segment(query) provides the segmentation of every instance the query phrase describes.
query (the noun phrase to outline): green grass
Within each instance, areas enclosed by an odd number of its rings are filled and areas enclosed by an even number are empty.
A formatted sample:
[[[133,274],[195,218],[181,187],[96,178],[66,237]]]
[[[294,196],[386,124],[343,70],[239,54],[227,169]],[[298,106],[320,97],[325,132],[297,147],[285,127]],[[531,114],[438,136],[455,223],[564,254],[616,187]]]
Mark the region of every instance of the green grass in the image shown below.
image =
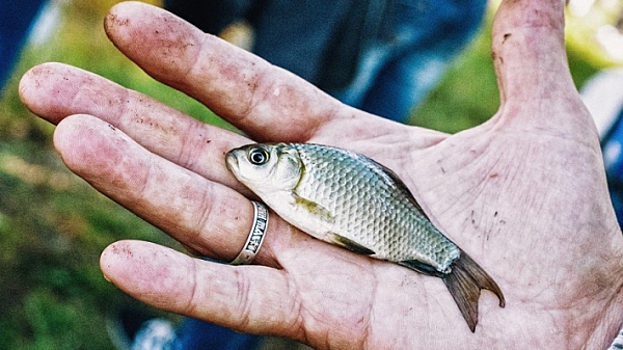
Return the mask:
[[[411,120],[412,124],[450,133],[454,133],[482,123],[492,116],[499,107],[499,94],[490,53],[491,42],[489,26],[484,26],[462,56],[455,60],[438,86],[434,89],[423,103],[415,110]]]
[[[49,43],[36,47],[27,47],[12,79],[7,85],[0,103],[0,248],[0,294],[4,299],[0,306],[0,349],[110,349],[111,345],[104,329],[106,316],[129,299],[103,279],[98,264],[99,254],[106,245],[123,238],[143,239],[168,244],[174,244],[165,235],[101,195],[67,171],[51,145],[52,126],[31,115],[20,102],[17,93],[18,78],[29,68],[44,61],[61,61],[92,71],[128,87],[148,94],[205,122],[224,127],[231,127],[198,103],[183,94],[154,81],[118,52],[107,40],[102,28],[102,19],[106,10],[116,1],[75,0],[64,8],[65,22]],[[455,62],[439,86],[415,112],[412,121],[416,124],[452,133],[477,125],[495,113],[500,103],[490,56],[489,28],[485,27],[464,56]],[[594,63],[580,50],[570,50],[570,64],[578,86],[603,65]]]

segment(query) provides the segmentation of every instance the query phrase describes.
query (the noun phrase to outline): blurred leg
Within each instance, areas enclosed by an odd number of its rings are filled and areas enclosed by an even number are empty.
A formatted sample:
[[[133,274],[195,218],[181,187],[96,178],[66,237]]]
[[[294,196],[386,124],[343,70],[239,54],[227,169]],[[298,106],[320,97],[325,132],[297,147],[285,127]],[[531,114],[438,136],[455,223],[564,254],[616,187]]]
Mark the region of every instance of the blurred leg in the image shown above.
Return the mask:
[[[449,61],[449,57],[440,57],[433,52],[416,52],[388,63],[381,71],[361,102],[360,108],[371,113],[403,123],[408,121],[411,110],[426,97],[431,89],[435,87],[445,71]]]
[[[28,30],[33,20],[37,14],[44,0],[23,0],[19,1],[11,0],[0,0],[0,88],[3,86],[11,71],[18,53],[28,33]]]
[[[179,345],[179,349],[192,350],[247,350],[254,349],[262,338],[258,336],[238,333],[226,328],[209,323],[189,318],[186,318],[178,331]]]
[[[369,112],[400,122],[408,121],[411,110],[425,98],[430,90],[436,85],[451,62],[460,52],[479,27],[486,9],[486,0],[470,0],[466,1],[445,0],[436,2],[426,1],[398,1],[386,21],[385,33],[380,39],[369,45],[362,53],[354,80],[347,88],[329,92],[342,101]]]

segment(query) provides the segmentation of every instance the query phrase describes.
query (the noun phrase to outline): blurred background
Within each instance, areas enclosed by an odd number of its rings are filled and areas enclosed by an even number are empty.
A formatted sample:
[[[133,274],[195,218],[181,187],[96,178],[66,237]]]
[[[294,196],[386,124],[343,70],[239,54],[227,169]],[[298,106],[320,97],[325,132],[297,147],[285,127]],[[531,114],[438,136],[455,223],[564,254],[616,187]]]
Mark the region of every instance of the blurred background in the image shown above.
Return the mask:
[[[105,36],[102,24],[106,12],[117,0],[51,0],[41,10],[0,94],[0,297],[0,349],[112,349],[106,330],[106,319],[130,299],[102,278],[98,263],[100,251],[110,243],[123,238],[141,239],[177,247],[177,243],[92,189],[65,168],[51,145],[53,127],[32,115],[19,101],[17,87],[23,73],[36,64],[49,61],[65,62],[99,74],[127,87],[150,95],[207,123],[234,129],[204,107],[186,96],[151,79],[115,49]],[[495,113],[500,103],[490,53],[490,25],[497,2],[492,1],[482,27],[463,54],[455,60],[440,83],[411,115],[410,123],[451,133],[460,131],[483,122]],[[623,65],[623,3],[618,0],[571,0],[567,9],[567,44],[570,68],[578,89],[596,72]],[[244,45],[247,39],[244,27],[231,29],[223,35]],[[6,11],[5,3],[18,1],[0,0],[0,11]],[[145,1],[160,6],[159,0]]]

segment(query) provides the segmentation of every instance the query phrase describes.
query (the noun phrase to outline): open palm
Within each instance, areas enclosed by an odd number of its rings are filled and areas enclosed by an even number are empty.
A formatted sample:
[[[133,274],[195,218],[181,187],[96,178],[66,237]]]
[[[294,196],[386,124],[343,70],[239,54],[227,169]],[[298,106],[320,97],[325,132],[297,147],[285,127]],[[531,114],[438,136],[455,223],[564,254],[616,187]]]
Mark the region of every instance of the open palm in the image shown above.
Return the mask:
[[[106,249],[100,262],[105,275],[128,294],[160,308],[225,325],[239,331],[293,337],[319,349],[514,348],[605,348],[623,323],[622,285],[623,240],[609,201],[596,131],[570,79],[563,46],[563,0],[510,0],[503,3],[494,22],[493,52],[502,98],[501,110],[483,125],[451,136],[430,130],[400,125],[345,106],[293,75],[198,30],[167,12],[141,3],[127,2],[114,7],[106,21],[106,31],[116,46],[152,76],[195,97],[257,141],[311,142],[343,147],[366,155],[394,170],[401,177],[437,227],[475,259],[499,283],[508,303],[503,310],[494,296],[485,291],[480,300],[480,321],[475,333],[471,333],[441,280],[412,272],[400,266],[359,256],[316,240],[272,215],[266,240],[253,266],[236,267],[205,262],[154,244],[135,241],[119,241]],[[89,73],[62,64],[45,64],[29,70],[19,86],[22,98],[32,111],[58,125],[53,141],[69,168],[102,192],[172,235],[195,253],[229,261],[239,252],[249,231],[253,210],[247,197],[252,195],[224,168],[225,151],[252,141],[248,138],[201,123],[147,97]]]

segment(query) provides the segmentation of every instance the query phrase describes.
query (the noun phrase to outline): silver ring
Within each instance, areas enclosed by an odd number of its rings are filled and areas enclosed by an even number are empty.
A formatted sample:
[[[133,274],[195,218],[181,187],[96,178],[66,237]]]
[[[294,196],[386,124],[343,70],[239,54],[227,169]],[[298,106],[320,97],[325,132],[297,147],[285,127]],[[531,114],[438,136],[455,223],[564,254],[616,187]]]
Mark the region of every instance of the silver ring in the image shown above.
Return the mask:
[[[232,265],[244,265],[249,264],[253,261],[263,242],[268,226],[268,210],[264,204],[255,201],[251,201],[254,207],[254,217],[252,226],[246,242],[241,251],[235,259],[228,264]]]

